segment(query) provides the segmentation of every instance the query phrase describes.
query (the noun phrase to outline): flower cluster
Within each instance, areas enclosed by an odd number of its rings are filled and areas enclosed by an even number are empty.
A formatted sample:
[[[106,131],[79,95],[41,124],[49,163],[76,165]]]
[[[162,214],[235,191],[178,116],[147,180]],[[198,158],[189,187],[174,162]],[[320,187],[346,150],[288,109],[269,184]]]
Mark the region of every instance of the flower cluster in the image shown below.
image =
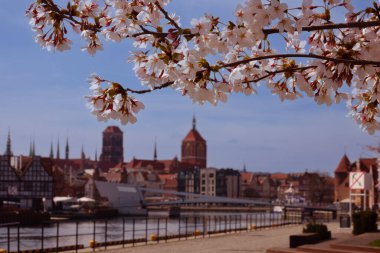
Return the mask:
[[[89,78],[88,81],[93,94],[87,97],[88,101],[88,106],[99,121],[106,121],[109,119],[118,119],[123,124],[131,123],[135,123],[137,119],[135,115],[137,113],[142,109],[144,109],[144,104],[132,97],[127,95],[129,94],[127,92],[120,84],[101,79],[97,74],[93,73]],[[108,89],[103,89],[102,86],[103,83],[108,83],[109,85]]]
[[[108,0],[101,4],[94,0],[70,0],[66,8],[60,7],[51,0],[38,0],[26,11],[33,29],[37,32],[36,40],[43,47],[48,49],[65,50],[71,46],[66,27],[70,27],[86,41],[83,49],[92,54],[101,49],[104,41],[118,42],[127,39],[132,40],[136,50],[129,55],[129,60],[134,63],[134,70],[142,85],[147,86],[148,90],[134,91],[113,82],[106,81],[94,75],[90,78],[93,95],[89,97],[92,110],[102,120],[110,118],[118,119],[124,123],[136,121],[135,113],[144,106],[126,93],[144,93],[158,89],[170,87],[189,97],[195,102],[202,104],[208,102],[214,105],[227,101],[228,95],[233,92],[249,95],[257,93],[257,87],[264,81],[268,89],[282,100],[293,100],[305,95],[314,98],[316,103],[329,105],[343,101],[347,101],[351,116],[367,131],[371,133],[380,129],[379,117],[380,87],[378,89],[380,73],[380,50],[377,45],[380,41],[380,7],[375,1],[364,9],[355,12],[349,0],[326,0],[321,4],[314,4],[312,0],[305,0],[297,7],[289,8],[287,4],[278,0],[247,0],[244,4],[238,5],[234,13],[235,20],[221,21],[219,17],[208,15],[192,19],[189,27],[183,27],[180,22],[180,18],[165,9],[171,0]],[[332,14],[337,11],[346,12],[346,23],[337,23]],[[100,88],[102,83],[109,83],[109,87],[105,89]]]

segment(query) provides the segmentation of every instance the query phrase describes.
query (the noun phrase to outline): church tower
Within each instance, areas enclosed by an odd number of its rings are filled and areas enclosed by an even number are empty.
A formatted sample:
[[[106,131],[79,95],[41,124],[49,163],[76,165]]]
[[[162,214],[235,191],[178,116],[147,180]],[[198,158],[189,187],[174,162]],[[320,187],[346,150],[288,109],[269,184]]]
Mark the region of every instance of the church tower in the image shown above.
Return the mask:
[[[13,155],[13,153],[11,147],[11,137],[10,130],[8,130],[8,134],[7,138],[6,149],[4,154],[5,156],[9,156],[9,157]]]
[[[181,150],[181,161],[187,164],[192,167],[207,168],[207,146],[206,142],[197,130],[196,127],[196,120],[194,115],[192,124],[192,128],[183,140]]]
[[[100,156],[100,161],[103,162],[111,163],[114,165],[123,162],[123,133],[118,126],[109,126],[103,131],[103,135],[102,152]]]

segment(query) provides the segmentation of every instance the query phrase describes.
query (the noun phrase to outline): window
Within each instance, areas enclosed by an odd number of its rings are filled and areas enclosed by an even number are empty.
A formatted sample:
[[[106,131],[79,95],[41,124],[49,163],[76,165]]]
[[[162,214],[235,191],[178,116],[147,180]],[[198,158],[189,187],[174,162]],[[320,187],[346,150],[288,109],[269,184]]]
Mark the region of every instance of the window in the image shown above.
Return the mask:
[[[209,176],[211,178],[215,177],[214,176],[214,173],[210,173]]]
[[[204,186],[202,188],[202,192],[204,192],[206,190]]]

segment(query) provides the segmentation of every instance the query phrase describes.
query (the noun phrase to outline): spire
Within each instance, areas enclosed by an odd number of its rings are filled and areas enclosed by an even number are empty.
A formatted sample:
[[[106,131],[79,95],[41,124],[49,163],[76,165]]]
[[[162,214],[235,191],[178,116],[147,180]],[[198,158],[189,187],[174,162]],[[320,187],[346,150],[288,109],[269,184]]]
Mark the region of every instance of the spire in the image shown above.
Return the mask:
[[[157,159],[157,147],[156,140],[155,138],[154,149],[154,161],[158,160]]]
[[[6,148],[5,155],[8,156],[12,156],[13,154],[11,150],[11,140],[10,129],[8,129],[8,134]]]
[[[69,158],[69,147],[68,136],[66,140],[65,155],[65,159],[68,160]]]
[[[83,146],[82,144],[81,153],[81,159],[85,160],[83,159],[85,159],[85,155]]]
[[[195,114],[193,115],[192,126],[195,131],[196,127],[196,121]]]
[[[35,156],[36,152],[35,151],[35,140],[33,140],[32,147],[32,155],[30,156]]]
[[[246,172],[246,164],[244,162],[243,168],[243,172]]]
[[[53,146],[53,142],[51,142],[50,149],[50,153],[49,157],[52,159],[54,158]]]
[[[57,149],[56,153],[57,151],[56,155],[56,159],[60,159],[60,149],[59,140],[58,138],[57,145]]]

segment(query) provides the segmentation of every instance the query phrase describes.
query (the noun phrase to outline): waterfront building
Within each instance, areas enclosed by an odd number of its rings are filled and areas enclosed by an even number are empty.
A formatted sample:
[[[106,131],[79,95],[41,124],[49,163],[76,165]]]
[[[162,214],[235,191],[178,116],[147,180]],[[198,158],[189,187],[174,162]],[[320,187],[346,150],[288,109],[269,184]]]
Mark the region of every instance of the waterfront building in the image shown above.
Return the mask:
[[[359,206],[363,207],[365,202],[367,203],[367,207],[371,208],[373,207],[378,208],[379,202],[379,194],[378,190],[379,182],[378,162],[379,162],[377,158],[360,158],[354,162],[350,162],[349,158],[345,154],[341,159],[336,169],[334,174],[335,178],[335,185],[334,198],[336,202],[344,204],[349,202],[349,193],[350,189],[349,184],[349,176],[350,172],[363,172],[367,173],[371,175],[372,183],[370,190],[368,192],[366,201],[365,201],[363,196],[352,196],[352,202]],[[363,193],[363,190],[354,190],[353,193]]]
[[[23,208],[28,208],[38,210],[45,210],[52,207],[53,191],[52,162],[48,159],[44,159],[39,156],[28,157],[20,156],[7,156],[0,156],[0,200],[3,202],[11,202],[18,203]]]
[[[204,169],[200,169],[200,194],[210,196],[216,196],[216,179],[217,169],[215,168],[202,168]]]
[[[190,168],[179,171],[177,177],[177,188],[179,192],[183,192],[199,194],[200,192],[200,172],[199,168]]]
[[[178,187],[177,178],[177,174],[171,173],[173,174],[160,174],[158,175],[160,179],[163,183],[163,188],[164,190],[173,191],[177,191]]]
[[[236,198],[240,197],[240,186],[241,180],[239,171],[229,168],[227,169],[218,169],[216,173],[216,195],[219,196],[227,197],[232,198]]]

